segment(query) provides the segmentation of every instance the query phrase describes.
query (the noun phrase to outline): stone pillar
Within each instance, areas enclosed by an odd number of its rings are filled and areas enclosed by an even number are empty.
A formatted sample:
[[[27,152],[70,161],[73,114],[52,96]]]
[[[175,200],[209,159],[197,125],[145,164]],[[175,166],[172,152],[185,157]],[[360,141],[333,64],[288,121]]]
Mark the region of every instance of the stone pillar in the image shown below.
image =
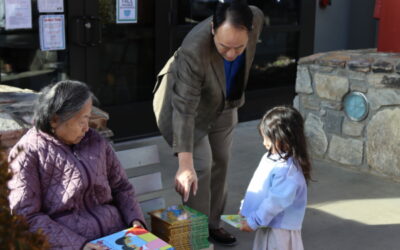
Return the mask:
[[[375,49],[361,50],[337,51],[317,54],[299,59],[296,83],[296,105],[305,118],[305,128],[311,154],[313,158],[328,162],[337,165],[396,177],[400,177],[400,60],[400,53],[377,53]],[[368,113],[359,120],[352,116],[352,110],[364,111],[363,106],[357,102],[348,100],[350,95],[364,96],[367,103]]]

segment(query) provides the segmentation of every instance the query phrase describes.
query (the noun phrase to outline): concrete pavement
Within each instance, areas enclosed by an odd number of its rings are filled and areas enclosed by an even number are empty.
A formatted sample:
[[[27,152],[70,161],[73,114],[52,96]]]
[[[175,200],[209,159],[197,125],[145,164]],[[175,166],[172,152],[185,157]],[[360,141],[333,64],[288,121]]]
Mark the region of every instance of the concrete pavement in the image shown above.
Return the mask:
[[[309,184],[309,200],[302,231],[305,250],[383,250],[400,249],[400,189],[400,184],[389,179],[343,168],[334,167],[328,164],[313,160],[313,177],[314,181]],[[235,131],[231,165],[228,176],[229,191],[225,214],[237,213],[239,205],[253,173],[259,161],[265,150],[257,130],[258,121],[251,121],[239,124]],[[163,176],[163,184],[167,189],[165,196],[167,205],[180,203],[180,198],[173,189],[173,180],[177,166],[177,159],[171,154],[171,150],[160,136],[159,136],[131,142],[134,147],[145,145],[158,145]],[[251,249],[254,235],[253,233],[244,233],[225,224],[225,228],[237,236],[238,244],[233,247],[226,247],[215,245],[215,249]]]

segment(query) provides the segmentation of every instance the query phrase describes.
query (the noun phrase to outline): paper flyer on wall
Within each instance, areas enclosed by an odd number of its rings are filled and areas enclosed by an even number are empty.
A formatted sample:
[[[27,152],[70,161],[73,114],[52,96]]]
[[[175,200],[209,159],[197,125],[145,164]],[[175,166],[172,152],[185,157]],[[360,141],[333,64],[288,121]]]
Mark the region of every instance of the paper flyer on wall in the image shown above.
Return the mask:
[[[42,51],[55,50],[63,50],[66,48],[65,29],[65,20],[64,15],[42,15],[39,19],[40,41],[40,46]]]
[[[137,0],[117,0],[116,3],[116,9],[117,13],[116,14],[117,18],[116,22],[119,23],[137,23]]]
[[[5,28],[5,8],[4,4],[0,4],[0,28]]]
[[[64,5],[63,0],[38,0],[37,4],[38,6],[38,11],[41,13],[54,13],[63,12],[64,10]]]
[[[5,30],[20,29],[28,29],[32,28],[32,13],[31,0],[6,0],[4,1],[5,11]]]

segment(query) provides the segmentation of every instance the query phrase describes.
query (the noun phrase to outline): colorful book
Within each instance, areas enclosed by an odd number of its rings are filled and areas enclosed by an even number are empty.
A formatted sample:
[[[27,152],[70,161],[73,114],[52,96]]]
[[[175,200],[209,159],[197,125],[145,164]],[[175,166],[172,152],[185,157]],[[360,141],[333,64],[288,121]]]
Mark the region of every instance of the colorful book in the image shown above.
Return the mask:
[[[153,234],[142,228],[138,227],[133,227],[92,241],[91,243],[99,244],[111,250],[122,250],[126,249],[139,250],[174,250],[174,248],[170,245]]]
[[[230,215],[221,215],[221,220],[232,226],[236,228],[240,228],[241,226],[241,221],[245,220],[245,218],[238,214],[232,214]]]
[[[165,209],[156,210],[149,213],[152,218],[155,218],[166,224],[170,227],[179,227],[187,225],[190,223],[195,223],[199,222],[208,221],[208,217],[205,215],[193,209],[183,205],[174,205],[176,206],[171,206]]]

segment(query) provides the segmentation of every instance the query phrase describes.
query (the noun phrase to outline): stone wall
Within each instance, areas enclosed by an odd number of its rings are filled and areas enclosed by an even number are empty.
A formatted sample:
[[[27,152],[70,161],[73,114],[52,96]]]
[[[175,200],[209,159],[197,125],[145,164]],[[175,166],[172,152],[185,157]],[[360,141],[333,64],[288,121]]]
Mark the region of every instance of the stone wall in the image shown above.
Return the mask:
[[[5,85],[0,85],[0,148],[4,148],[8,149],[12,147],[28,129],[32,126],[33,106],[38,94],[28,89],[22,89]],[[90,126],[98,131],[107,138],[109,138],[113,135],[111,130],[107,129],[107,121],[109,118],[107,113],[95,107],[93,108],[90,120]]]
[[[293,104],[300,110],[305,119],[305,128],[311,154],[313,158],[319,159],[342,166],[350,167],[394,177],[400,177],[400,54],[394,53],[377,53],[375,49],[361,50],[339,51],[317,54],[300,59],[297,72],[296,87],[297,95]],[[352,92],[362,93],[366,97],[368,104],[368,114],[363,120],[355,121],[345,112],[351,108],[344,107],[344,98]]]

